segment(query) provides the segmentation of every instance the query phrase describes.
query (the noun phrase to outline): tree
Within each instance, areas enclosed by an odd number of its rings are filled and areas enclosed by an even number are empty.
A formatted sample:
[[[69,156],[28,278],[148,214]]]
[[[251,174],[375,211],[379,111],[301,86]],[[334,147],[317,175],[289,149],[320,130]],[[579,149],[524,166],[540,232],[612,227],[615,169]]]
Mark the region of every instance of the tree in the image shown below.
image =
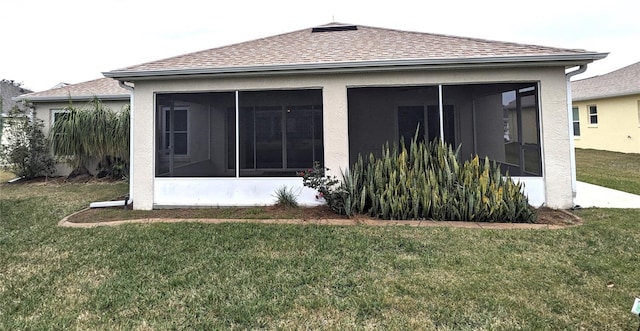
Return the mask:
[[[49,175],[55,170],[48,143],[42,130],[44,125],[41,120],[35,118],[32,104],[24,103],[21,105],[17,105],[12,108],[5,119],[6,131],[6,139],[7,143],[0,148],[0,155],[7,165],[15,175],[29,179],[44,175]]]
[[[86,107],[80,108],[75,106],[70,102],[64,113],[60,113],[56,118],[49,134],[50,144],[56,155],[71,166],[74,170],[70,176],[84,173],[88,173],[87,167],[93,161],[98,160],[100,173],[114,175],[120,178],[125,174],[129,157],[129,106],[117,113],[105,106],[98,98],[94,98]]]

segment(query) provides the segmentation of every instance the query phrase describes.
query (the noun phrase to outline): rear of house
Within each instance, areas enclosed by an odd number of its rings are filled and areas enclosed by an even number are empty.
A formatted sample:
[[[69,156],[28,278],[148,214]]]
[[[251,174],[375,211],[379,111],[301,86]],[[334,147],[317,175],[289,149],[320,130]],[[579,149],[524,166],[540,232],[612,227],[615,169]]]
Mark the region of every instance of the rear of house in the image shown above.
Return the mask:
[[[394,143],[413,135],[419,126],[419,136],[427,141],[438,138],[461,148],[461,155],[465,160],[476,154],[496,162],[516,180],[525,182],[525,191],[532,204],[561,208],[572,207],[571,162],[566,70],[607,56],[601,53],[394,30],[347,24],[332,23],[321,26],[106,72],[105,76],[133,85],[131,191],[135,209],[186,206],[238,206],[272,204],[274,191],[283,185],[300,189],[299,201],[306,205],[319,204],[313,191],[304,187],[297,173],[319,162],[336,174],[346,170],[360,154],[378,153],[383,143]]]
[[[44,126],[43,130],[46,136],[56,120],[68,112],[67,108],[71,105],[78,107],[83,107],[97,97],[105,107],[107,107],[115,111],[119,111],[130,104],[130,95],[129,91],[119,85],[118,81],[105,77],[75,84],[60,84],[53,88],[48,90],[20,95],[14,99],[18,101],[25,101],[33,105],[36,118],[43,121]],[[73,169],[63,162],[57,162],[54,175],[61,176],[67,176]],[[97,170],[97,160],[93,166],[90,166],[88,170],[93,173]]]
[[[573,116],[573,133],[576,147],[604,150],[627,153],[640,153],[640,61],[633,64],[603,75],[572,82]]]

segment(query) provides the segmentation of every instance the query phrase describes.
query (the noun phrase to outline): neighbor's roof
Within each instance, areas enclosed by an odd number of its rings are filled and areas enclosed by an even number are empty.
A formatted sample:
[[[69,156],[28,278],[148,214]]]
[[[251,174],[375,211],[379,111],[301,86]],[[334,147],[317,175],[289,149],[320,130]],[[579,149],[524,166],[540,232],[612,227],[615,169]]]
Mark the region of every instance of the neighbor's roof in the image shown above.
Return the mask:
[[[636,94],[640,94],[640,61],[630,65],[606,74],[576,81],[571,82],[572,96],[573,101],[587,100],[600,98],[622,96]]]
[[[90,100],[96,97],[103,100],[124,100],[130,98],[129,91],[119,86],[118,81],[111,78],[100,78],[93,80],[59,87],[43,91],[25,94],[13,99],[17,101],[26,100],[33,102],[54,101],[65,101],[70,99],[75,100]]]
[[[108,77],[132,79],[159,76],[283,72],[306,70],[341,70],[348,69],[361,71],[402,66],[422,66],[455,67],[486,65],[521,65],[525,63],[540,63],[572,66],[587,63],[606,57],[607,54],[575,49],[566,49],[426,33],[405,31],[339,23],[330,24],[217,48],[210,49],[128,67],[104,73]]]

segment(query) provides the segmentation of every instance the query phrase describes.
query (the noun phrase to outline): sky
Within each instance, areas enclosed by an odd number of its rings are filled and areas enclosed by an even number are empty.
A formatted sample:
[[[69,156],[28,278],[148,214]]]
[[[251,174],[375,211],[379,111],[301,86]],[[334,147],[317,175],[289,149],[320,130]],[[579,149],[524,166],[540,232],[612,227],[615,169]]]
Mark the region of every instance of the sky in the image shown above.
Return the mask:
[[[14,1],[4,0],[0,10],[0,22],[2,26],[0,56],[0,78],[13,80],[34,91],[46,90],[61,82],[74,84],[101,77],[103,72],[178,55],[298,30],[328,23],[332,21],[386,28],[461,36],[609,53],[608,57],[590,64],[587,72],[576,77],[580,79],[603,74],[640,61],[640,22],[638,15],[640,4],[637,0],[581,1],[569,0],[504,1],[500,0],[468,1],[451,0],[431,1],[326,0],[322,1],[266,1],[126,0],[48,0]]]

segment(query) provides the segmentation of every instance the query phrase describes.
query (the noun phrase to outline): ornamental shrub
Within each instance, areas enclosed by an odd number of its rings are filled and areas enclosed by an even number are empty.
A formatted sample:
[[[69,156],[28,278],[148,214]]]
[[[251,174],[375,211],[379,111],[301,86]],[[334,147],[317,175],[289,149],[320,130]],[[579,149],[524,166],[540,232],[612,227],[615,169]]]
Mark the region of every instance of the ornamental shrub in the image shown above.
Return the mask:
[[[400,146],[390,147],[388,143],[383,146],[381,156],[377,158],[371,153],[366,161],[360,156],[348,173],[343,173],[341,182],[335,178],[324,177],[324,172],[314,169],[305,175],[313,177],[304,180],[305,185],[317,189],[332,209],[345,215],[366,214],[377,218],[402,220],[415,219],[453,220],[491,222],[532,222],[535,217],[535,210],[529,205],[526,196],[522,193],[523,183],[514,183],[508,175],[502,176],[498,164],[490,162],[486,157],[483,161],[477,156],[463,163],[458,160],[459,149],[454,151],[451,146],[436,140],[429,143],[417,142],[415,136],[408,151],[402,141]]]
[[[3,161],[3,165],[8,167],[12,173],[25,179],[31,179],[39,176],[50,175],[54,169],[54,164],[49,150],[48,143],[43,132],[43,122],[35,117],[32,105],[25,103],[22,105],[14,106],[8,113],[4,126],[6,143],[0,147],[0,156]]]

